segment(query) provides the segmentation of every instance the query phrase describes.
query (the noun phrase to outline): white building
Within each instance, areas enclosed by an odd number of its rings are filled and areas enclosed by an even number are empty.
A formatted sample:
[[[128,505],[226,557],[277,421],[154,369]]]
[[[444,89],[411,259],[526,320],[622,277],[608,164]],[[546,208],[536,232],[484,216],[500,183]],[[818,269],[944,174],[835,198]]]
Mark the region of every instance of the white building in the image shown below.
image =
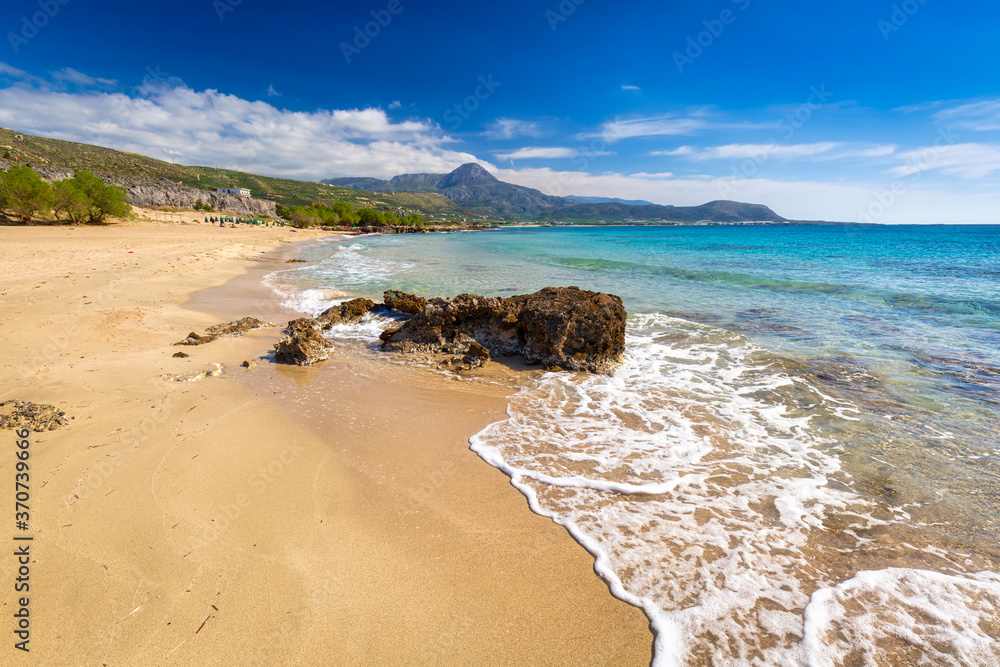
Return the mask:
[[[218,193],[229,194],[244,197],[251,197],[251,190],[247,188],[233,187],[228,188],[217,188],[216,191]]]

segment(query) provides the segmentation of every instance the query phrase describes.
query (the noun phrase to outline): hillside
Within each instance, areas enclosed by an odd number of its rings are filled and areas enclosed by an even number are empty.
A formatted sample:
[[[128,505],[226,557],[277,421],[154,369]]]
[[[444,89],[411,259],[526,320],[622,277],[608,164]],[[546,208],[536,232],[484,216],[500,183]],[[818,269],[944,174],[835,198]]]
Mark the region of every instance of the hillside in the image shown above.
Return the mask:
[[[254,197],[273,200],[285,206],[307,205],[313,202],[327,202],[346,201],[360,207],[381,206],[419,212],[429,219],[459,220],[476,216],[443,196],[435,193],[407,193],[374,195],[354,189],[298,180],[271,177],[211,167],[194,167],[174,164],[141,155],[90,145],[33,136],[0,127],[0,151],[9,150],[12,156],[27,164],[76,170],[81,169],[107,175],[119,175],[139,179],[154,179],[165,178],[188,186],[209,190],[219,187],[233,186],[251,188]]]

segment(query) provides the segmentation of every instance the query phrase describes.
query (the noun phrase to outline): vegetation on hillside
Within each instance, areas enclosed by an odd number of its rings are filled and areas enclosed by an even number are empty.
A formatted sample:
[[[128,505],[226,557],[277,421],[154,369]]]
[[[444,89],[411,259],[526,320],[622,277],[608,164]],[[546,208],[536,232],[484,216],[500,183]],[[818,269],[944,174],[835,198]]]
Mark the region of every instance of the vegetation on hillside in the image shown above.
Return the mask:
[[[42,180],[36,171],[25,165],[16,165],[0,173],[0,211],[8,212],[16,219],[26,224],[53,211],[58,222],[63,215],[71,223],[101,224],[109,217],[124,217],[132,213],[125,189],[106,185],[100,178],[86,171],[79,171],[73,178],[49,184]]]
[[[302,228],[318,225],[329,226],[409,226],[421,228],[425,225],[424,219],[416,213],[401,216],[391,211],[368,208],[355,209],[350,203],[341,201],[330,205],[322,203],[314,203],[307,207],[300,206],[291,208],[279,207],[278,212],[279,216],[287,218],[296,226]]]
[[[10,159],[25,164],[85,171],[107,175],[118,175],[136,179],[167,179],[193,187],[209,190],[225,187],[247,187],[255,197],[272,200],[286,207],[307,207],[315,202],[329,204],[342,201],[361,208],[404,210],[420,214],[432,222],[460,220],[473,217],[469,212],[440,194],[426,193],[376,194],[318,183],[271,177],[212,167],[193,167],[175,164],[136,154],[101,147],[22,134],[0,127],[0,147],[10,153]]]

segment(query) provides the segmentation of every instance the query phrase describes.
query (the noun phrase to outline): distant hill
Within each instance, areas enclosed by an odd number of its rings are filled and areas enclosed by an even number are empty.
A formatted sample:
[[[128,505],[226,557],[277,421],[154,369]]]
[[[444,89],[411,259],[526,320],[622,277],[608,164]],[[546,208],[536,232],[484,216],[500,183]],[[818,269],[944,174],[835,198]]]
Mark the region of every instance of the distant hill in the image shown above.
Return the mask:
[[[166,179],[193,187],[209,190],[219,187],[245,187],[251,189],[254,197],[272,200],[285,206],[307,205],[313,202],[328,202],[347,201],[359,207],[381,207],[418,212],[430,219],[452,220],[471,219],[476,215],[441,195],[433,192],[374,196],[370,192],[361,192],[354,188],[336,187],[319,183],[272,177],[210,167],[193,167],[174,164],[141,155],[96,146],[34,136],[0,128],[0,151],[9,150],[13,158],[20,158],[22,163],[50,167],[89,171],[132,178]]]
[[[617,203],[629,205],[656,205],[651,202],[644,200],[627,200],[616,198],[588,197],[571,195],[565,198],[577,203],[590,204]]]
[[[687,223],[710,222],[788,222],[785,218],[778,215],[767,206],[720,200],[698,206],[682,207],[651,205],[633,205],[617,203],[595,204],[579,204],[558,209],[547,214],[543,219],[553,221],[603,223],[639,222],[666,222]]]
[[[448,174],[405,174],[386,180],[367,178],[338,178],[321,181],[332,185],[381,193],[420,192],[441,194],[456,204],[483,216],[511,219],[533,218],[552,210],[573,203],[564,198],[549,196],[537,190],[500,181],[478,164],[468,163]]]
[[[505,219],[527,219],[554,222],[568,222],[618,224],[626,222],[671,223],[727,222],[787,222],[767,206],[726,201],[715,201],[700,206],[682,207],[655,205],[648,201],[579,196],[557,197],[547,195],[537,190],[500,181],[477,163],[469,163],[448,174],[405,174],[386,180],[367,178],[334,178],[322,182],[337,186],[386,193],[412,192],[441,194],[457,204],[484,216]]]

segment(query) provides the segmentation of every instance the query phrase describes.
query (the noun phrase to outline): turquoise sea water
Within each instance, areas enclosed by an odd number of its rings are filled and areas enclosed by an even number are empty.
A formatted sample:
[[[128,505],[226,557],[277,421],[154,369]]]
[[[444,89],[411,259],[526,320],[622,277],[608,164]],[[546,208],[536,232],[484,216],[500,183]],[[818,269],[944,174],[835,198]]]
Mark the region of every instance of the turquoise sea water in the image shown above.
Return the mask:
[[[597,569],[618,596],[644,608],[657,631],[657,664],[1000,665],[1000,226],[522,228],[489,233],[360,237],[313,246],[299,255],[317,263],[272,275],[269,280],[290,304],[315,314],[344,296],[378,297],[388,288],[430,296],[525,294],[548,285],[569,285],[621,295],[630,314],[626,361],[612,376],[545,374],[512,397],[508,419],[473,437],[472,446],[486,461],[505,470],[536,511],[559,522],[597,558]],[[381,325],[377,320],[336,335],[372,341]]]

